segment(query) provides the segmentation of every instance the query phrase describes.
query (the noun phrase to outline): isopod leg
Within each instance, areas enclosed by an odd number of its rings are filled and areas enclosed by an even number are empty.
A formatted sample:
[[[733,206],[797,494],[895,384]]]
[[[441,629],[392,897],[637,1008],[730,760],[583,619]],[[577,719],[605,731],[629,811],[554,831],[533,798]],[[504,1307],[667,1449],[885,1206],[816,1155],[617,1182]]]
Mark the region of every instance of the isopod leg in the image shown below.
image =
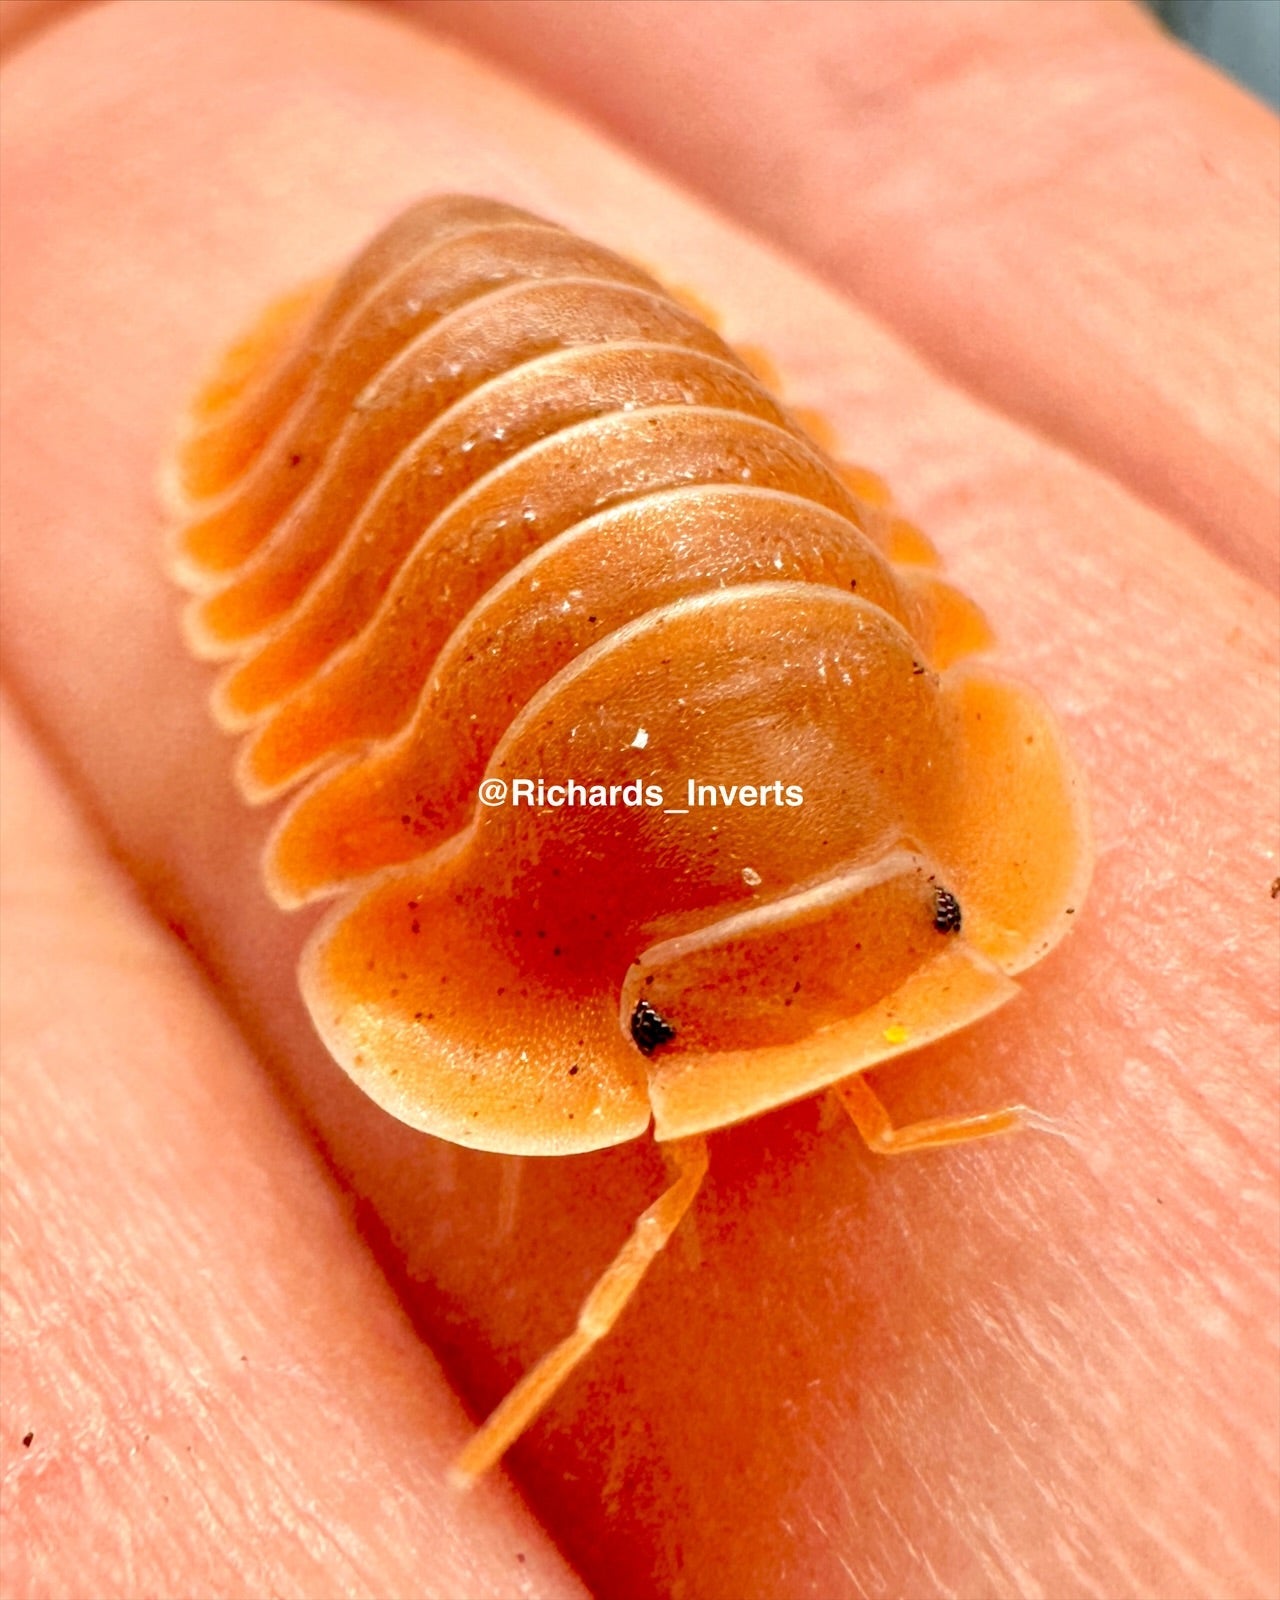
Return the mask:
[[[705,1140],[692,1137],[666,1145],[679,1173],[675,1181],[638,1219],[629,1238],[584,1301],[574,1332],[542,1358],[504,1399],[455,1461],[449,1476],[456,1485],[464,1488],[495,1463],[525,1430],[580,1361],[610,1329],[635,1290],[650,1263],[663,1250],[694,1199],[708,1167]]]
[[[1027,1124],[1025,1108],[1013,1106],[985,1113],[927,1119],[902,1128],[895,1128],[886,1109],[861,1076],[856,1075],[835,1085],[835,1092],[869,1149],[880,1154],[899,1154],[956,1144],[1015,1130]]]

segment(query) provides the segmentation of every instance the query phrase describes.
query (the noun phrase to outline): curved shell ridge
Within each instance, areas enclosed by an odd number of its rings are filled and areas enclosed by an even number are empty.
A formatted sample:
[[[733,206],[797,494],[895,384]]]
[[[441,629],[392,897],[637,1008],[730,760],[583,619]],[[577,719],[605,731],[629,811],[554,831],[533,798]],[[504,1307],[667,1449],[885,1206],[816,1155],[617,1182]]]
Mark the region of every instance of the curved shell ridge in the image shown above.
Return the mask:
[[[748,372],[719,355],[652,339],[638,339],[597,344],[577,344],[541,352],[486,378],[484,382],[456,397],[442,410],[423,417],[420,431],[407,440],[372,483],[360,508],[348,526],[345,538],[350,539],[366,510],[427,444],[433,434],[441,434],[458,420],[464,409],[499,394],[512,378],[533,377],[560,365],[603,354],[662,353],[713,363],[726,377],[754,386],[762,404],[770,406],[782,417],[782,410]],[[279,560],[289,524],[283,520],[268,534],[259,548],[234,572],[224,575],[202,600],[234,588],[260,568]],[[240,654],[259,638],[251,634],[243,639],[224,641],[210,639],[208,647],[211,656]],[[311,585],[322,578],[329,564],[326,560],[297,595],[297,603],[302,603]],[[325,484],[322,476],[307,489],[304,499],[324,494]],[[533,444],[572,423],[553,426],[528,442]],[[624,405],[600,410],[597,414],[606,416],[612,410],[634,410],[640,407]],[[341,546],[335,548],[329,560],[337,558]]]
[[[497,374],[527,359],[512,351],[502,358],[502,315],[530,299],[545,318],[545,328],[531,317],[508,319],[507,338],[528,337],[545,352],[614,338],[588,324],[577,326],[555,302],[591,293],[610,304],[666,325],[667,336],[679,331],[684,343],[713,351],[730,365],[741,366],[734,352],[697,318],[674,303],[658,289],[620,279],[572,274],[561,277],[519,279],[489,287],[429,324],[367,376],[357,392],[343,399],[314,462],[307,466],[304,452],[289,452],[290,483],[280,488],[280,464],[261,453],[245,477],[176,534],[180,567],[195,574],[189,586],[213,597],[242,580],[247,566],[327,470],[341,468],[344,446],[359,437],[363,417],[385,421],[397,403],[432,407],[419,421],[435,416]],[[490,323],[498,323],[499,339],[492,367],[474,370]],[[200,562],[199,547],[222,540],[224,552],[212,565]],[[303,463],[304,481],[293,484],[292,472]]]
[[[289,402],[288,371],[291,361],[310,352],[317,360],[341,338],[341,329],[353,312],[375,297],[387,282],[406,272],[444,242],[493,226],[502,218],[513,226],[537,227],[551,232],[565,232],[559,226],[500,202],[478,201],[466,196],[446,196],[412,207],[381,230],[332,282],[324,298],[298,330],[293,344],[231,398],[236,411],[211,418],[224,430],[242,424],[245,412],[275,396],[275,408],[283,417]],[[175,457],[180,456],[185,445],[197,442],[202,431],[188,412],[187,425],[176,444]],[[425,216],[430,224],[424,237],[413,244]],[[412,241],[407,256],[402,242],[406,235]],[[195,496],[193,503],[208,496]]]
[[[410,674],[394,642],[410,638],[399,622],[404,615],[415,616],[414,642],[421,640],[419,601],[440,588],[440,567],[452,564],[454,582],[461,582],[459,545],[442,538],[443,531],[467,522],[468,514],[480,508],[496,486],[541,467],[552,454],[569,455],[611,430],[614,448],[603,452],[605,477],[627,460],[616,449],[618,432],[634,434],[633,444],[666,461],[670,458],[672,441],[645,441],[645,435],[664,420],[691,434],[685,442],[691,456],[704,446],[698,428],[709,431],[713,421],[734,438],[724,444],[715,477],[698,465],[679,468],[685,482],[749,480],[753,468],[747,464],[750,443],[775,462],[789,458],[813,478],[815,500],[839,510],[847,506],[847,495],[818,455],[801,439],[770,422],[741,413],[694,406],[660,406],[630,413],[613,413],[576,425],[538,441],[514,460],[502,464],[472,486],[422,534],[367,624],[330,657],[317,674],[286,697],[252,738],[255,748],[285,725],[307,717],[306,705],[325,704],[333,711],[332,687],[344,672],[357,677],[357,664],[381,653],[404,678]],[[506,539],[512,554],[498,553],[487,587],[520,558],[523,549],[513,525],[517,518],[526,526],[525,541],[541,519],[516,490],[505,509],[500,504],[462,530],[462,537]],[[265,797],[288,788],[331,758],[327,749],[316,753],[277,783],[251,785],[254,793]],[[344,739],[370,744],[391,736],[409,717],[413,706],[402,697],[397,719],[385,726],[367,718],[363,734]],[[638,489],[626,487],[598,496],[584,513],[633,498]],[[420,683],[430,663],[424,648],[423,659],[412,670]],[[544,527],[531,541],[538,544],[558,528]],[[437,651],[451,628],[437,635]],[[471,604],[484,593],[481,588],[471,598]]]
[[[704,403],[785,425],[786,414],[748,373],[712,354],[650,339],[556,349],[506,369],[432,417],[383,469],[323,554],[301,570],[286,601],[252,631],[232,638],[207,626],[208,609],[217,599],[196,600],[186,607],[185,624],[191,649],[208,659],[260,658],[305,611],[317,593],[376,546],[380,563],[385,559],[388,540],[374,538],[374,528],[387,506],[404,522],[403,500],[411,492],[430,495],[430,478],[442,482],[452,469],[451,457],[472,452],[478,472],[430,501],[430,511],[417,519],[426,529],[484,476],[483,461],[491,458],[490,472],[513,464],[525,451],[580,423],[623,413],[638,414],[674,400],[673,389],[681,392],[681,404]],[[528,405],[522,414],[503,407],[510,389],[546,378],[576,379],[590,379],[582,396],[567,397],[559,415],[540,419]],[[629,395],[642,393],[649,376],[629,381],[601,404],[604,385],[580,368],[637,359],[663,363],[670,371],[658,375],[655,383],[668,391],[662,397],[618,398],[624,388]],[[286,521],[221,593],[255,580],[277,584],[290,559],[290,522]],[[216,690],[221,715],[248,725],[255,718],[234,706],[234,691],[227,696]],[[302,515],[325,493],[323,476],[305,495],[297,514]],[[411,552],[407,545],[392,556],[391,577]],[[491,404],[499,419],[484,414]],[[235,680],[238,669],[233,668],[225,681]]]
[[[412,716],[402,730],[312,778],[277,822],[266,860],[276,863],[283,837],[336,787],[350,793],[398,758],[457,775],[462,768],[473,791],[505,727],[560,667],[594,643],[678,597],[755,582],[814,581],[844,590],[870,585],[902,623],[909,615],[883,559],[856,526],[838,514],[789,491],[723,482],[664,488],[591,514],[532,549],[492,585],[457,623],[431,666]],[[547,621],[529,620],[540,594],[565,595],[567,568],[580,551],[595,581],[572,589],[572,605],[562,602],[550,620],[554,638],[547,640]],[[423,803],[422,793],[406,783],[392,805],[382,784],[382,803],[413,838],[438,834],[410,814]],[[475,673],[497,669],[523,686],[502,705],[484,704],[487,688],[467,695]],[[623,586],[609,565],[636,564],[637,558],[651,558],[637,592]],[[411,859],[431,845],[389,851],[395,835],[381,844],[386,861]],[[354,876],[364,876],[373,842],[366,827],[359,832],[362,864]],[[339,874],[322,887],[310,886],[303,899],[338,890],[345,875]],[[520,671],[531,648],[538,652],[535,677]],[[294,900],[278,870],[273,883],[288,904]],[[455,809],[449,825],[462,828],[467,817]],[[457,756],[459,743],[468,746],[469,764]],[[440,724],[453,699],[454,722]],[[336,821],[331,805],[324,826]],[[488,659],[498,647],[502,660]],[[711,549],[707,537],[720,534]]]
[[[486,232],[482,226],[437,240],[416,259],[404,264],[379,284],[335,326],[303,336],[293,358],[304,367],[300,386],[269,424],[257,427],[258,437],[236,473],[216,493],[194,498],[187,527],[179,528],[175,542],[179,576],[196,588],[239,565],[234,556],[255,544],[253,535],[242,530],[229,552],[219,549],[215,536],[221,520],[270,490],[276,452],[315,471],[327,452],[313,440],[316,409],[349,399],[358,406],[359,394],[431,329],[480,301],[508,290],[561,281],[615,284],[662,298],[660,286],[612,252],[586,245],[560,229],[512,223],[502,226],[567,241],[580,257],[589,256],[593,270],[583,272],[584,260],[570,261],[562,271],[539,272],[537,258],[504,278],[486,275],[481,261],[460,273],[450,295],[426,282],[407,303],[405,316],[378,340],[376,324],[394,302],[396,288],[431,266],[448,269],[433,258],[467,245]],[[376,347],[372,362],[367,360],[357,386],[340,377],[342,360],[368,342]],[[235,416],[219,420],[214,427],[233,441],[245,419]],[[336,362],[340,381],[332,381]]]

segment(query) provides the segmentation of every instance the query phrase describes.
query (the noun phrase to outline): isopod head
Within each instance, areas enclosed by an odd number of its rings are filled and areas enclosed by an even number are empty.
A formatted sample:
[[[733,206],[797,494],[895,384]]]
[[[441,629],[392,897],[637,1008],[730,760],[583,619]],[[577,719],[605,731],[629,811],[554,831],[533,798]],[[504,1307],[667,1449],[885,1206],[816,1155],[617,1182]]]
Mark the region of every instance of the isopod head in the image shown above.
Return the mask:
[[[516,1152],[563,1152],[613,1143],[644,1131],[652,1111],[659,1139],[683,1137],[751,1116],[949,1033],[1001,1005],[1016,992],[1012,977],[1061,937],[1081,888],[1077,847],[1082,828],[1076,785],[1052,721],[1037,698],[985,669],[919,672],[915,643],[881,608],[831,589],[801,584],[760,584],[720,590],[647,613],[576,658],[527,704],[494,751],[485,776],[513,793],[518,780],[583,773],[614,804],[484,806],[457,837],[418,862],[379,874],[358,898],[341,901],[310,944],[303,966],[305,995],[332,1052],[395,1115],[457,1142]],[[660,791],[664,805],[622,803],[627,792]]]

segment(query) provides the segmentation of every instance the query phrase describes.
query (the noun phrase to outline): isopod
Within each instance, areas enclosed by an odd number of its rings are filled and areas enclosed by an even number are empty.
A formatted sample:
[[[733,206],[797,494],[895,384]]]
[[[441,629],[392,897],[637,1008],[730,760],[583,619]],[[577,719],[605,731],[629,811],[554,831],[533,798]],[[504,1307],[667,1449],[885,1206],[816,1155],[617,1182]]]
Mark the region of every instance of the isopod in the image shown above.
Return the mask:
[[[468,1481],[502,1455],[619,1312],[692,1203],[706,1168],[706,1133],[831,1087],[873,1150],[920,1150],[1016,1127],[1017,1107],[895,1128],[861,1073],[987,1015],[1018,992],[1014,978],[1060,940],[1082,900],[1091,854],[1080,784],[1051,714],[1035,694],[985,665],[990,634],[978,609],[938,575],[925,539],[896,513],[869,474],[840,467],[709,324],[638,266],[509,205],[447,196],[418,203],[381,232],[338,277],[278,301],[234,348],[192,406],[165,482],[176,515],[170,566],[190,591],[184,627],[195,651],[222,663],[212,700],[219,723],[241,735],[237,780],[252,803],[288,798],[265,851],[265,881],[280,906],[334,899],[301,959],[300,983],[318,1032],[342,1068],[393,1115],[436,1136],[488,1151],[562,1156],[655,1133],[676,1171],[584,1304],[576,1329],[523,1379],[467,1447],[456,1471]]]

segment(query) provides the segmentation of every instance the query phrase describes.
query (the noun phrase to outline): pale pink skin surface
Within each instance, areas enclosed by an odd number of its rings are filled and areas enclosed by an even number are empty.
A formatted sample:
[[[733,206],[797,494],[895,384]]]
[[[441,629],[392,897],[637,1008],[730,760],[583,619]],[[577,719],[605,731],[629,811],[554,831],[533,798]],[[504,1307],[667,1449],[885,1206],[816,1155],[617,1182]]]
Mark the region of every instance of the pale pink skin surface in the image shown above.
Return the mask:
[[[1277,1591],[1277,1310],[1276,605],[1266,589],[1207,549],[1204,529],[1149,509],[1124,463],[1088,466],[1069,427],[1041,437],[940,380],[929,325],[912,330],[918,350],[570,119],[430,38],[365,9],[149,4],[95,8],[24,44],[5,68],[3,670],[27,722],[5,740],[5,1379],[0,1397],[6,1595],[201,1595],[610,1595],[1268,1595]],[[1091,785],[1099,867],[1081,924],[1002,1014],[874,1078],[897,1118],[1029,1102],[1059,1129],[894,1163],[874,1159],[823,1102],[808,1101],[717,1136],[693,1228],[657,1265],[618,1327],[508,1462],[529,1502],[522,1507],[500,1475],[458,1502],[442,1472],[477,1414],[570,1326],[579,1299],[664,1178],[652,1145],[519,1164],[414,1135],[363,1100],[322,1052],[297,999],[292,967],[312,916],[277,914],[261,892],[256,855],[270,818],[242,807],[203,702],[212,673],[185,656],[164,572],[153,473],[200,366],[274,293],[344,257],[412,197],[445,187],[499,194],[636,257],[724,310],[727,337],[770,350],[790,400],[825,411],[852,457],[884,474],[997,625],[1004,662],[1051,695]],[[1081,374],[1079,347],[1043,329],[1035,356],[1080,430],[1126,376],[1183,393],[1177,327]],[[1234,204],[1208,194],[1196,216],[1165,213],[1171,256],[1211,240],[1226,286],[1269,272]],[[1195,330],[1224,372],[1274,366],[1269,337],[1210,295]],[[1233,451],[1252,451],[1274,419],[1255,386],[1209,419]],[[1195,138],[1274,154],[1274,124],[1243,133],[1206,87]],[[1092,197],[1114,233],[1142,206],[1140,164]],[[1232,503],[1240,461],[1226,451],[1190,466]],[[951,315],[996,316],[988,287],[949,283]],[[772,113],[769,95],[727,84],[743,129]],[[1160,420],[1135,419],[1115,449],[1163,449]],[[1042,189],[1029,183],[1026,228],[1043,226]],[[933,153],[963,183],[963,143]],[[932,184],[911,226],[928,231]]]

